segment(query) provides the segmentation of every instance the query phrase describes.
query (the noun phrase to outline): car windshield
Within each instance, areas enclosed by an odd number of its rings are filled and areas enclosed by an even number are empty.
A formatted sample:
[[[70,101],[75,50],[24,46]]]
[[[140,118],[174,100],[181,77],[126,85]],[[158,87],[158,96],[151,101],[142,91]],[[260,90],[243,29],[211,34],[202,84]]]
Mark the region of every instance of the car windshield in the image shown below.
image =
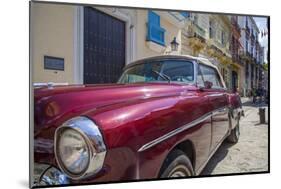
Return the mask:
[[[126,69],[119,79],[118,83],[127,83],[150,82],[172,82],[189,83],[193,83],[194,81],[194,66],[192,62],[184,60],[166,60],[162,61],[158,61],[146,62],[141,64],[137,64],[133,66]]]

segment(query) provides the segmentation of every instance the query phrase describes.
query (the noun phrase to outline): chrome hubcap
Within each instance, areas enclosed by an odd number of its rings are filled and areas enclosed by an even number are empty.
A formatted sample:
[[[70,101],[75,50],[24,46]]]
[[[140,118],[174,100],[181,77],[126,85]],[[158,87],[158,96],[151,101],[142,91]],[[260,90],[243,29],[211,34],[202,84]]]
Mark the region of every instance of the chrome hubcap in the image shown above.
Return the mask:
[[[183,165],[179,165],[177,166],[172,170],[168,176],[170,178],[184,177],[191,176],[191,174],[189,170],[184,166]]]

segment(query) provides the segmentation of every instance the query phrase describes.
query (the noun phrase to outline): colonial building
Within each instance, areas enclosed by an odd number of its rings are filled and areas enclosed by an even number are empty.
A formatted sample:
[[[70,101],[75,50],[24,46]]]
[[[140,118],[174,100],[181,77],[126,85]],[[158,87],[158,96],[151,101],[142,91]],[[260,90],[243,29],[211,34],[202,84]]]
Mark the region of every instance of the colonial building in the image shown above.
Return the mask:
[[[238,25],[236,20],[231,20],[231,18],[225,15],[209,14],[191,13],[187,26],[182,31],[182,54],[191,54],[195,56],[202,56],[210,59],[214,64],[218,66],[222,74],[228,89],[233,90],[242,89],[241,81],[243,80],[242,71],[243,67],[239,61],[238,55],[238,51],[241,46],[239,43],[240,33],[240,29]]]
[[[31,2],[31,61],[33,68],[33,82],[59,82],[76,83],[80,84],[85,83],[107,83],[116,82],[121,73],[124,66],[137,59],[157,55],[169,53],[171,51],[170,44],[175,38],[179,45],[177,53],[181,54],[181,28],[184,27],[187,14],[178,12],[168,11],[159,11],[139,9],[111,8],[99,6],[87,7],[71,5],[50,4]]]
[[[199,56],[208,58],[218,67],[222,74],[228,89],[237,91],[244,95],[249,94],[252,88],[259,88],[262,72],[260,66],[263,61],[263,50],[258,41],[258,29],[253,18],[246,16],[228,16],[220,14],[208,14],[170,11],[150,10],[131,8],[114,8],[99,6],[87,7],[75,5],[52,4],[31,2],[31,58],[33,82],[64,82],[72,84],[107,83],[112,83],[117,81],[125,65],[138,59],[152,56],[172,53]],[[179,44],[177,50],[172,52],[171,41],[175,41]]]
[[[209,54],[209,55],[213,56],[217,60],[216,62],[221,72],[226,84],[227,88],[232,90],[233,89],[232,74],[232,70],[237,68],[232,66],[232,55],[230,51],[231,40],[230,42],[232,31],[231,27],[231,23],[228,17],[224,15],[217,15],[213,14],[215,15],[209,15],[209,35],[208,46],[210,47]],[[236,80],[238,80],[238,75],[236,75]],[[235,84],[236,86],[236,82],[235,80]]]
[[[243,82],[245,79],[245,72],[244,68],[243,63],[240,58],[239,53],[242,48],[243,48],[240,42],[241,34],[241,30],[239,25],[238,24],[238,16],[236,16],[232,15],[234,16],[229,16],[229,17],[231,21],[232,28],[230,43],[230,49],[232,57],[232,66],[233,68],[231,73],[232,89],[235,90],[239,90],[237,91],[241,94],[243,94],[244,82]],[[238,76],[239,74],[239,78]]]
[[[259,29],[258,28],[252,16],[239,16],[238,19],[239,26],[241,27],[241,33],[240,44],[241,42],[243,48],[242,49],[240,53],[241,60],[242,60],[245,68],[244,93],[244,95],[251,95],[252,88],[253,89],[258,87],[259,74],[260,65],[259,67],[260,55],[260,46],[258,40]]]

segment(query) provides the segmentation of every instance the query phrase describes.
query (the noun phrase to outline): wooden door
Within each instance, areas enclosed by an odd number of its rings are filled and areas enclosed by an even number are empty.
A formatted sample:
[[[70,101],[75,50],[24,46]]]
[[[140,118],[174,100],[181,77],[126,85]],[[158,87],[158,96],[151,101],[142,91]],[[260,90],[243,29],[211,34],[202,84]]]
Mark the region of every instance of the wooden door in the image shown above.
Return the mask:
[[[123,68],[125,64],[125,24],[124,22],[113,17],[100,11],[90,7],[85,7],[84,10],[84,84],[107,83],[115,83],[121,75]]]

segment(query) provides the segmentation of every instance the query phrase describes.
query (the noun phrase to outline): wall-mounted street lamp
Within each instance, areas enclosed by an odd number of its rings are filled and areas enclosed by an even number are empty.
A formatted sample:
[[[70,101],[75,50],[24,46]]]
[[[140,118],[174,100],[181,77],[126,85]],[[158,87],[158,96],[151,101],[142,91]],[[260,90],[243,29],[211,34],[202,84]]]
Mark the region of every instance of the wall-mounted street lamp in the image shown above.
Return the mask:
[[[170,44],[171,44],[171,51],[178,51],[178,48],[179,44],[176,40],[176,38],[175,36]]]

